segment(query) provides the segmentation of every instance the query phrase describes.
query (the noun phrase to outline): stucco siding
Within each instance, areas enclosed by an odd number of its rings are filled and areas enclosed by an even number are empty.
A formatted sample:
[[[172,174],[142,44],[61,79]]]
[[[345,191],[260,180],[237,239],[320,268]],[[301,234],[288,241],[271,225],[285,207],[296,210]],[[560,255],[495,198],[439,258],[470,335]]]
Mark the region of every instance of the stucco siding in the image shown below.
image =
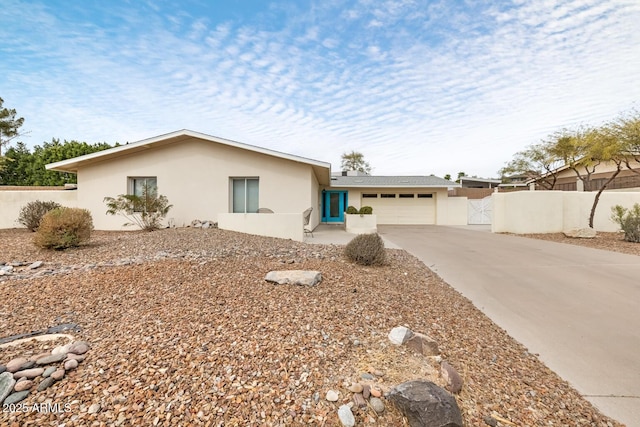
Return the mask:
[[[18,191],[0,191],[0,229],[13,228],[23,228],[17,221],[21,209],[27,204],[36,200],[43,201],[54,201],[65,207],[77,207],[77,191],[73,190],[34,190],[22,190]]]
[[[122,229],[123,217],[107,217],[103,197],[128,193],[128,177],[157,177],[158,193],[165,195],[173,206],[167,217],[177,226],[186,226],[194,219],[217,221],[217,214],[231,212],[231,178],[259,178],[259,207],[269,208],[278,213],[298,213],[309,207],[313,200],[309,190],[312,185],[312,168],[308,165],[228,146],[195,139],[163,146],[143,152],[120,157],[116,160],[97,163],[78,170],[78,205],[88,209],[94,214],[96,229]]]

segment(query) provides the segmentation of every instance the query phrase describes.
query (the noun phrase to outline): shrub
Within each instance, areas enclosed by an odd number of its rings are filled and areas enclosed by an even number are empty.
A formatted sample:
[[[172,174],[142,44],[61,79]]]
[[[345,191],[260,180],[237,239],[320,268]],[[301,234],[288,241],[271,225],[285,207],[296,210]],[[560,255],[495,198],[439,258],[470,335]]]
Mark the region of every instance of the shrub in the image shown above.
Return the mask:
[[[28,203],[21,208],[18,219],[19,223],[31,231],[36,231],[39,226],[43,216],[48,212],[54,209],[62,207],[61,205],[53,201],[43,201],[37,200]]]
[[[358,264],[365,265],[377,265],[384,264],[386,260],[386,254],[382,238],[376,233],[370,234],[361,234],[357,236],[348,243],[345,248],[345,254],[348,259]]]
[[[167,197],[162,195],[157,195],[154,189],[149,188],[143,185],[142,196],[121,194],[115,198],[105,196],[104,200],[108,209],[106,213],[110,215],[120,214],[130,221],[125,224],[125,226],[136,225],[142,230],[151,231],[161,228],[161,221],[168,213],[173,206],[169,204]]]
[[[631,242],[640,243],[640,204],[636,203],[631,209],[627,209],[619,205],[612,207],[612,211],[611,220],[619,224],[625,235],[624,240]]]
[[[358,209],[353,206],[348,206],[346,210],[346,213],[349,214],[358,214]]]
[[[59,250],[78,246],[89,241],[91,232],[93,229],[93,224],[91,215],[89,211],[85,209],[61,207],[51,210],[44,215],[35,235],[34,242],[39,247]]]
[[[359,214],[363,215],[364,214],[369,215],[373,213],[373,208],[370,206],[362,206],[360,209]]]

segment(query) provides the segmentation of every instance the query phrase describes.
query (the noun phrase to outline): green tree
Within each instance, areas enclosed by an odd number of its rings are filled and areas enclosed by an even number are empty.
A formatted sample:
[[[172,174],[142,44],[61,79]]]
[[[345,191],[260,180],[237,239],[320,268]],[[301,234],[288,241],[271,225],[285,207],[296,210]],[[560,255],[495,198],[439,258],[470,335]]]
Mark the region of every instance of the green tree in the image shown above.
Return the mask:
[[[13,139],[20,136],[19,129],[24,124],[24,118],[16,118],[17,113],[15,109],[2,108],[4,101],[0,96],[0,157],[2,154],[2,148],[8,144]]]
[[[46,141],[42,146],[36,145],[32,154],[22,142],[8,149],[5,159],[5,169],[0,171],[0,184],[5,185],[40,186],[59,186],[68,183],[77,183],[77,174],[46,170],[45,165],[51,163],[111,148],[110,144],[104,143],[89,144],[85,142],[71,141],[65,141],[61,143],[59,139],[52,139],[51,143]]]
[[[451,180],[451,175],[449,174],[445,174],[444,177],[445,180]]]
[[[554,143],[551,141],[544,141],[540,143],[528,146],[526,149],[515,154],[513,159],[504,166],[499,172],[504,183],[510,176],[516,175],[519,176],[525,176],[534,180],[545,189],[550,190],[554,190],[557,180],[557,169],[563,165],[562,160],[550,152],[550,148]]]
[[[371,169],[370,164],[364,160],[364,156],[362,153],[358,152],[352,150],[350,153],[343,153],[341,159],[341,167],[343,171],[348,171],[350,170],[363,172],[370,175]]]

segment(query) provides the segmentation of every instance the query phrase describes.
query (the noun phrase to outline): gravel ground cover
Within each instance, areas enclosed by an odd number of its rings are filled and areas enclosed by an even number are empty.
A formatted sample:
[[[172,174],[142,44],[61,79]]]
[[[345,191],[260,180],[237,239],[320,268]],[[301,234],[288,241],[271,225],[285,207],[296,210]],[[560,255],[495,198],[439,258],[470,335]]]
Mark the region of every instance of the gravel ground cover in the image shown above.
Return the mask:
[[[598,412],[571,387],[405,250],[388,250],[389,264],[378,268],[357,266],[345,261],[340,245],[312,245],[217,230],[176,229],[153,232],[95,232],[90,245],[63,252],[41,251],[31,245],[32,234],[24,230],[0,230],[0,261],[42,261],[57,274],[0,281],[0,337],[32,331],[63,323],[76,323],[82,329],[73,336],[93,344],[86,360],[61,381],[23,401],[25,405],[44,401],[69,407],[70,411],[51,413],[2,411],[0,425],[20,426],[151,425],[266,426],[310,425],[338,426],[337,407],[350,398],[346,386],[374,369],[385,374],[374,381],[385,391],[403,381],[427,377],[443,385],[432,362],[389,344],[387,333],[398,324],[429,335],[437,341],[443,356],[466,380],[458,399],[467,426],[485,426],[488,415],[501,426],[621,426]],[[263,281],[268,270],[309,269],[322,271],[324,281],[316,287],[277,286]],[[369,408],[356,413],[357,425],[406,426],[406,422],[390,405],[381,416]],[[58,343],[34,342],[27,345],[0,349],[0,360],[5,361],[17,356],[49,350]],[[329,389],[340,391],[340,401],[332,403],[323,398]]]
[[[534,234],[524,234],[519,236],[539,239],[594,248],[595,249],[607,250],[640,256],[640,244],[631,242],[624,241],[624,234],[612,232],[598,232],[595,238],[591,239],[584,239],[567,237],[562,233]]]

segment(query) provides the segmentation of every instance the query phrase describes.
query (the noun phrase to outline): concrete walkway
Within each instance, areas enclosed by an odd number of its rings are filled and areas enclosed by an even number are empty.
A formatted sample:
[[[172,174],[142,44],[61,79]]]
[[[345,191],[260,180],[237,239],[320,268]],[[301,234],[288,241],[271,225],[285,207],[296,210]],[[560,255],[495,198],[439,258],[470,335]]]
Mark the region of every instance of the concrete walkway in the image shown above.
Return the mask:
[[[309,235],[305,235],[304,240],[305,243],[318,244],[330,244],[345,245],[354,238],[358,234],[346,233],[344,224],[319,224],[313,231],[313,236]],[[381,236],[385,244],[385,247],[391,249],[401,249],[400,247]]]
[[[489,233],[485,227],[401,226],[379,226],[379,233],[387,240],[415,255],[448,283],[468,298],[497,324],[539,357],[544,363],[572,385],[605,414],[632,427],[640,427],[640,257],[539,240]]]

